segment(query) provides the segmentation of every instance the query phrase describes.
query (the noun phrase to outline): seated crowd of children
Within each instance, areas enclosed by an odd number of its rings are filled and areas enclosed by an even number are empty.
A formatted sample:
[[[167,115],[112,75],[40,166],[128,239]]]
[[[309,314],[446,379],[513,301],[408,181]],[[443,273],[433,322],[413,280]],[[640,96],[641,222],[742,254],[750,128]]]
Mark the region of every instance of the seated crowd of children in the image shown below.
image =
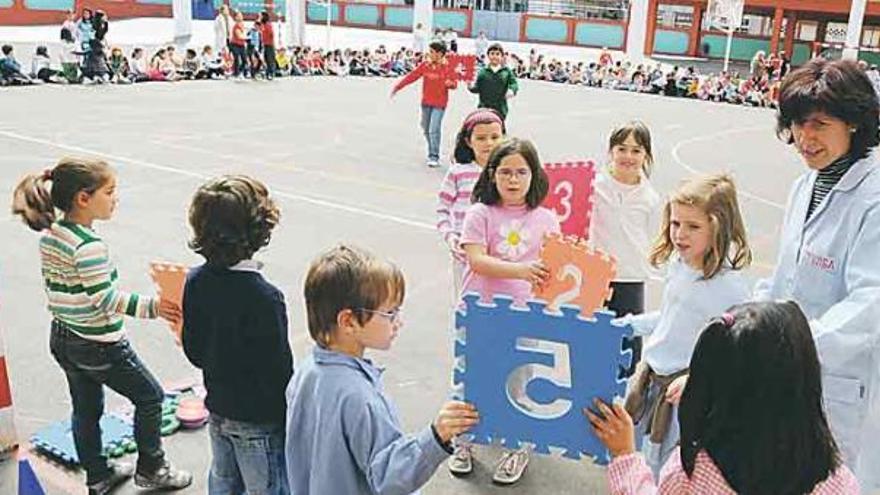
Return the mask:
[[[775,106],[780,79],[765,73],[745,77],[736,72],[701,74],[695,67],[678,67],[665,68],[660,64],[635,64],[626,60],[615,61],[605,52],[595,62],[574,62],[555,59],[547,60],[532,49],[528,62],[515,55],[510,56],[508,64],[514,71],[517,77],[550,82],[680,97],[696,98],[701,100],[766,107]]]
[[[29,71],[14,57],[12,45],[5,45],[0,63],[0,85],[17,85],[39,83],[122,83],[200,79],[223,79],[231,76],[257,78],[292,76],[347,76],[396,77],[409,73],[421,62],[422,54],[410,48],[391,49],[381,45],[375,49],[343,49],[327,50],[305,46],[280,47],[275,51],[274,64],[267,63],[261,46],[249,47],[243,68],[235,73],[232,56],[226,49],[219,51],[208,44],[199,50],[188,48],[182,52],[173,46],[161,47],[148,55],[145,49],[137,47],[128,55],[119,47],[111,47],[107,53],[96,43],[96,54],[79,57],[76,63],[67,62],[68,56],[62,56],[61,68],[55,68],[46,46],[39,46],[33,55]],[[610,89],[693,98],[702,100],[765,107],[775,107],[780,81],[779,72],[755,71],[747,77],[734,72],[703,74],[693,67],[677,67],[665,68],[660,64],[635,64],[626,60],[614,60],[605,51],[596,62],[550,60],[532,50],[527,61],[513,53],[507,53],[507,65],[518,78]]]

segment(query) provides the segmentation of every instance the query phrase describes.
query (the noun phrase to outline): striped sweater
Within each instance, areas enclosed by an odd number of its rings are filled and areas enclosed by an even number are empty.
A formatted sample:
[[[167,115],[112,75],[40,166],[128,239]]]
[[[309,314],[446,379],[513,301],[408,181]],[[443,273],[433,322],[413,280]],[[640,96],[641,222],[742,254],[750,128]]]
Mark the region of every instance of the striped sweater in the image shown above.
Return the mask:
[[[40,243],[42,273],[48,298],[48,307],[54,318],[68,327],[77,334],[86,339],[104,342],[114,342],[123,339],[123,315],[141,318],[157,318],[158,300],[124,292],[118,289],[118,273],[110,259],[107,245],[88,227],[64,221],[58,221],[45,231]]]
[[[437,229],[445,242],[449,242],[450,236],[460,237],[465,214],[471,205],[471,194],[482,170],[480,166],[474,163],[466,164],[452,164],[441,184],[438,196],[437,214],[438,218]]]

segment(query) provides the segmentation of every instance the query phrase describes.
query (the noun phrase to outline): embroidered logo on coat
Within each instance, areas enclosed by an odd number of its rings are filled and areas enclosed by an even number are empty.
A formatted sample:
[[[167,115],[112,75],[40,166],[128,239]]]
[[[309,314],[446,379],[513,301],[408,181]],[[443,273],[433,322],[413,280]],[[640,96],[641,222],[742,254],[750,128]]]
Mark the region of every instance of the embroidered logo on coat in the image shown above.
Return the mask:
[[[836,271],[837,264],[835,259],[831,257],[819,255],[806,250],[804,252],[804,260],[807,265],[819,270],[821,270],[830,273]]]

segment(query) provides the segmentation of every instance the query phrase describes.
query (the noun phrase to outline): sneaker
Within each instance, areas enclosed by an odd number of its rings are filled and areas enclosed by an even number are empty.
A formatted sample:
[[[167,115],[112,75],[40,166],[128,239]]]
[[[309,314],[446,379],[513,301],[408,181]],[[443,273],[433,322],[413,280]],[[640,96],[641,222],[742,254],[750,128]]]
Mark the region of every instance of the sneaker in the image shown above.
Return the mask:
[[[495,470],[493,477],[493,482],[498,484],[505,485],[513,484],[520,480],[529,462],[529,454],[528,450],[522,449],[511,451],[507,451],[500,460]]]
[[[430,168],[435,168],[439,167],[440,163],[439,160],[435,159],[428,159],[426,165]]]
[[[192,474],[186,471],[174,469],[167,460],[160,468],[153,473],[149,475],[138,472],[135,476],[135,483],[139,488],[168,490],[175,490],[184,488],[188,486],[192,483]]]
[[[131,463],[117,462],[109,462],[111,473],[107,479],[94,483],[88,485],[88,495],[103,495],[108,494],[115,488],[122,484],[134,474],[134,467]]]
[[[457,445],[453,454],[448,461],[448,470],[454,475],[465,475],[469,474],[473,471],[472,452],[471,446],[467,444]]]

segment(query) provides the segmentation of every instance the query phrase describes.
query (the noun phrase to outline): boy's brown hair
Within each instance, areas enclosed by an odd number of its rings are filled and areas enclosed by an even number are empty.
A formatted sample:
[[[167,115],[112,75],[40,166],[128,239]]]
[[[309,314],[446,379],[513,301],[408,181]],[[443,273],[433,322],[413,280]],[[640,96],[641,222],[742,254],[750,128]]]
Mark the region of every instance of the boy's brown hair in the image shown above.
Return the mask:
[[[398,305],[402,303],[405,295],[405,281],[402,271],[392,262],[378,258],[369,252],[353,246],[339,245],[321,255],[312,262],[307,273],[304,290],[310,335],[318,345],[325,348],[329,346],[332,334],[337,326],[337,317],[340,312],[347,309],[352,310],[359,324],[364,325],[369,321],[379,306],[390,300]]]
[[[190,248],[205,257],[209,264],[225,267],[232,266],[241,261],[252,257],[254,253],[269,243],[272,231],[279,222],[280,212],[273,200],[269,196],[268,189],[260,181],[244,175],[228,175],[211,180],[200,187],[194,196],[189,211],[189,222],[193,230],[193,237],[189,243]]]

